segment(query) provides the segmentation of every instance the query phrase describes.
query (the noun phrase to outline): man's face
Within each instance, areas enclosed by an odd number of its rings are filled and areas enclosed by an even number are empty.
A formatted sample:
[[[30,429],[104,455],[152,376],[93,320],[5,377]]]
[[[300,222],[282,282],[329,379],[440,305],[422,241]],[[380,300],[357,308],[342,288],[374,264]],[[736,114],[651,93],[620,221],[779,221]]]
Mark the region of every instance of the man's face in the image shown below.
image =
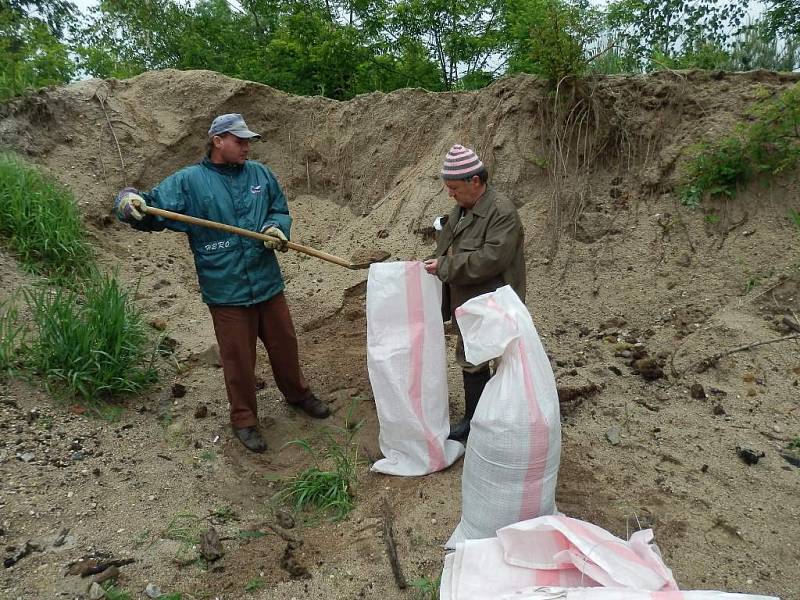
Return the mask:
[[[461,207],[467,209],[471,209],[480,197],[483,192],[483,186],[480,181],[479,177],[475,176],[468,180],[444,180],[445,187],[448,191],[448,195]]]
[[[250,146],[250,140],[239,138],[235,135],[228,133],[214,137],[214,144],[217,156],[222,163],[229,164],[244,164],[248,157]]]

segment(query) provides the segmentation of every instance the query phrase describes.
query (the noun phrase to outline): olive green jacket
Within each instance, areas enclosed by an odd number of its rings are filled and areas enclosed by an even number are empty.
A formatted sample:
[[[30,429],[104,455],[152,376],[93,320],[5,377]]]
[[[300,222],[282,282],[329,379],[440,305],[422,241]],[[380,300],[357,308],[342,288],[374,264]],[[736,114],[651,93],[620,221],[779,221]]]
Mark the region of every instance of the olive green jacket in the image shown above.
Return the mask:
[[[515,205],[502,193],[488,186],[486,192],[472,209],[464,212],[458,205],[453,208],[437,237],[435,256],[438,260],[437,275],[444,285],[442,313],[445,320],[449,320],[457,307],[470,299],[509,284],[524,303],[526,290],[526,270],[524,254],[524,230]]]

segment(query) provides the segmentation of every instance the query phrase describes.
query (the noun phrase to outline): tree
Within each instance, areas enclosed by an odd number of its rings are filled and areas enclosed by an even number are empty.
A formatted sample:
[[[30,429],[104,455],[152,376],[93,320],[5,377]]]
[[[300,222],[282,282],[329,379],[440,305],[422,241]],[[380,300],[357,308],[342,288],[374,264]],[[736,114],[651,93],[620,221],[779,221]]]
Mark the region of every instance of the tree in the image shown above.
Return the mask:
[[[60,40],[66,26],[71,23],[75,15],[75,8],[72,3],[60,0],[50,2],[38,1],[0,0],[0,99],[9,98],[31,88],[54,84],[67,83],[74,73],[74,65],[70,59],[67,47]]]
[[[399,43],[407,43],[411,39],[416,39],[425,45],[440,71],[441,80],[445,89],[453,89],[462,80],[476,77],[480,73],[492,75],[501,65],[492,67],[491,62],[503,50],[502,27],[502,9],[504,4],[503,0],[401,0],[395,3],[388,25],[390,32]]]

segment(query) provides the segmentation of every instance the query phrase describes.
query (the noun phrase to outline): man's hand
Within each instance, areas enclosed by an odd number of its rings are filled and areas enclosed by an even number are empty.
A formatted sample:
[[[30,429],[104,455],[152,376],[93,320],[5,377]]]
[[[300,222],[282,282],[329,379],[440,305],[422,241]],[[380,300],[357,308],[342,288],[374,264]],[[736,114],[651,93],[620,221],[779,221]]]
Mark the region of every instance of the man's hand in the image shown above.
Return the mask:
[[[147,207],[145,200],[132,188],[125,188],[118,194],[115,205],[116,214],[120,220],[131,222],[132,219],[140,221],[144,218]]]
[[[428,259],[423,262],[424,267],[427,273],[434,275],[437,275],[438,267],[438,259]]]
[[[282,231],[278,228],[274,226],[270,226],[261,232],[275,239],[271,240],[264,240],[263,243],[266,248],[283,252],[288,251],[288,240]]]

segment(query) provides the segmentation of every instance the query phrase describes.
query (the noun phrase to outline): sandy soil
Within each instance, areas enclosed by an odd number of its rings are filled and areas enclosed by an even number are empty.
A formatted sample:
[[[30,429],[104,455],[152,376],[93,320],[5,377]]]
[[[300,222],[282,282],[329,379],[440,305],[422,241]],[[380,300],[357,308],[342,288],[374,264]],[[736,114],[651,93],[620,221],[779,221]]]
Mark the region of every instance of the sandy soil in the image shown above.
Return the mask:
[[[6,559],[28,546],[30,553],[0,573],[0,598],[88,598],[89,579],[67,573],[69,564],[85,556],[135,561],[120,567],[119,586],[139,598],[148,583],[189,598],[412,598],[414,591],[397,589],[383,541],[383,502],[391,507],[399,556],[407,580],[439,576],[445,541],[460,518],[460,462],[444,473],[407,479],[371,474],[368,463],[378,457],[377,421],[366,370],[365,271],[351,271],[293,253],[281,257],[307,376],[320,396],[334,404],[333,424],[343,425],[349,410],[364,423],[355,442],[362,458],[355,510],[343,522],[286,523],[271,503],[281,477],[297,473],[309,460],[289,439],[321,440],[325,427],[283,405],[262,353],[258,368],[265,385],[258,398],[270,451],[261,457],[246,453],[229,435],[223,377],[212,354],[213,334],[185,241],[175,234],[137,234],[110,217],[111,198],[125,183],[145,189],[201,155],[206,128],[215,114],[240,111],[264,138],[252,154],[275,170],[289,197],[295,240],[347,258],[379,248],[398,261],[424,257],[432,248],[430,222],[449,207],[437,175],[440,158],[455,141],[474,147],[490,166],[493,182],[517,202],[527,231],[528,306],[553,362],[562,397],[563,448],[558,495],[559,509],[623,536],[649,526],[682,588],[765,593],[788,599],[800,597],[800,470],[782,458],[781,450],[800,433],[800,354],[797,339],[723,356],[711,369],[694,368],[703,359],[741,346],[793,334],[783,319],[800,313],[800,234],[787,215],[799,209],[797,173],[743,191],[735,201],[708,203],[695,212],[680,206],[672,191],[689,147],[707,135],[729,131],[755,99],[785,90],[797,77],[758,72],[721,77],[701,72],[605,78],[585,83],[579,94],[587,119],[570,121],[539,80],[527,77],[507,78],[480,92],[433,94],[415,90],[362,96],[348,102],[296,97],[208,72],[163,71],[124,81],[89,80],[13,103],[0,109],[0,140],[55,175],[75,193],[101,261],[133,285],[139,283],[138,301],[148,317],[163,319],[177,344],[176,367],[165,364],[163,381],[147,395],[119,399],[126,410],[102,420],[53,400],[38,382],[8,381],[0,386],[0,536]],[[200,563],[179,532],[212,526],[218,531],[226,554],[211,564]],[[0,257],[0,300],[33,281],[5,249]],[[461,410],[458,372],[450,366],[452,415]],[[633,344],[642,344],[652,364],[632,366]],[[756,465],[747,465],[736,447],[765,453]],[[174,383],[186,386],[186,396],[173,397]]]

